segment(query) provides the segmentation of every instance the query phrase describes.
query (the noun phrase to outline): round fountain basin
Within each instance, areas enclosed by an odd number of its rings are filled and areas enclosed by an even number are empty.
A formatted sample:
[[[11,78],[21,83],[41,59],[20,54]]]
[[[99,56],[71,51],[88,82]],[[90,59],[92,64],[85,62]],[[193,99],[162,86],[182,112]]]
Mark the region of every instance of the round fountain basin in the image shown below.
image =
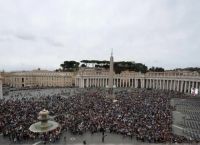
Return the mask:
[[[48,120],[47,123],[43,124],[42,122],[38,122],[31,125],[29,128],[30,131],[36,133],[41,133],[48,132],[54,130],[59,127],[59,124],[57,122]]]

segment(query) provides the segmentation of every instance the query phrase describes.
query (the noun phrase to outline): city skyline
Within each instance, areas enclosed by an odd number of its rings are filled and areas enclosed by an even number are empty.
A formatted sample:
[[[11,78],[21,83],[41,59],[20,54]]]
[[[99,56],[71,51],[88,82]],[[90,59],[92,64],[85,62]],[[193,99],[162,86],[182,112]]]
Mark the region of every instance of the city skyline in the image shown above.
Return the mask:
[[[162,0],[158,1],[154,0],[125,0],[127,1],[113,0],[108,1],[88,0],[84,1],[78,0],[74,1],[70,0],[46,0],[42,1],[36,0],[24,0],[16,1],[10,0],[6,1],[0,0],[0,48],[1,52],[0,59],[0,70],[10,71],[21,70],[32,70],[38,68],[52,70],[59,68],[61,63],[66,60],[73,60],[80,61],[85,59],[92,60],[90,59],[109,60],[111,48],[114,48],[114,53],[115,61],[133,61],[147,65],[149,67],[153,66],[168,69],[191,67],[199,67],[200,61],[199,57],[200,51],[200,32],[199,26],[200,22],[198,18],[200,13],[200,2],[197,0],[185,1],[187,0]]]

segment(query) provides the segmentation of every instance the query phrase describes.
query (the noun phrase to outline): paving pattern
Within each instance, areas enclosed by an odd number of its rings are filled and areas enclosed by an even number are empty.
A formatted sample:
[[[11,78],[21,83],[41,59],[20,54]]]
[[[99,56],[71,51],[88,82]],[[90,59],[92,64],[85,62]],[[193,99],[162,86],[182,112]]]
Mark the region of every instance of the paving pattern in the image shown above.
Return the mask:
[[[178,128],[182,130],[182,135],[190,139],[193,139],[200,140],[200,97],[195,97],[197,98],[185,99],[174,99],[173,102],[173,106],[175,107],[176,111],[180,113],[182,115],[174,115],[174,121],[173,125],[174,125]],[[177,120],[181,120],[182,121],[177,121]]]

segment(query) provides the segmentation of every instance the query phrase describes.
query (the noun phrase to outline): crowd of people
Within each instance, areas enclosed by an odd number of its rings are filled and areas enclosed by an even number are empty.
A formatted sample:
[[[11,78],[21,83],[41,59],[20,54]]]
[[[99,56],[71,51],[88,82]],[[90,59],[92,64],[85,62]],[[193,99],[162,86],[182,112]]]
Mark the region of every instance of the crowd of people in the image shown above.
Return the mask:
[[[188,96],[177,92],[158,90],[137,89],[125,90],[119,90],[114,92],[115,99],[111,98],[104,89],[97,89],[94,88],[90,89],[77,91],[72,96],[64,97],[59,94],[54,95],[42,94],[35,97],[33,94],[27,93],[20,93],[13,98],[0,100],[0,131],[3,135],[8,137],[13,142],[19,142],[25,140],[41,138],[53,142],[59,139],[62,132],[69,131],[74,134],[83,134],[88,131],[92,134],[97,132],[122,134],[124,136],[128,136],[131,138],[135,138],[143,142],[156,143],[174,143],[193,142],[184,137],[175,135],[172,132],[172,113],[173,109],[170,105],[170,100],[172,97],[181,98],[185,98]],[[30,124],[37,122],[38,112],[45,108],[50,111],[50,115],[61,125],[61,129],[58,133],[58,130],[45,134],[36,134],[29,131]],[[19,96],[23,94],[23,98]]]

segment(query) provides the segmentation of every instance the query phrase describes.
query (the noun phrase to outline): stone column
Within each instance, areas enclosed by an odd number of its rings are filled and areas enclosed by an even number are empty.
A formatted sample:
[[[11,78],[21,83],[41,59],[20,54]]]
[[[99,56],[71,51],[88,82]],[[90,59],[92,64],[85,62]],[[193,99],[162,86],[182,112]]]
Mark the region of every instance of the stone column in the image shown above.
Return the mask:
[[[86,79],[86,88],[88,88],[89,82],[88,81],[90,80]]]
[[[200,93],[200,82],[198,82],[198,90]]]
[[[101,78],[99,78],[99,87],[101,87]]]
[[[162,81],[163,80],[159,79],[159,89],[162,89]]]
[[[163,80],[163,90],[166,90],[166,80]]]
[[[148,81],[150,80],[146,79],[145,84],[145,88],[149,88],[149,82]]]
[[[176,91],[176,80],[174,80],[174,83],[173,90]]]
[[[192,83],[192,88],[194,88],[194,80]]]
[[[101,87],[101,78],[99,78],[99,87]]]
[[[183,81],[180,80],[179,84],[180,82],[180,86],[179,91],[182,92],[183,92]]]
[[[144,88],[145,88],[145,79],[141,79],[141,87]]]
[[[159,80],[157,78],[156,83],[156,89],[159,89]]]
[[[167,80],[166,90],[169,90],[169,80]]]
[[[188,92],[187,91],[187,81],[184,81],[185,85],[184,83],[184,93]]]
[[[155,89],[155,80],[153,78],[152,82],[153,86],[153,89]]]
[[[79,78],[77,78],[77,86],[80,87],[79,80]]]
[[[152,83],[151,85],[152,79],[149,79],[149,84],[150,84],[149,88],[152,88]]]
[[[136,83],[138,83],[136,78],[135,81],[135,88],[139,87],[137,86],[138,84]]]
[[[169,80],[170,82],[169,86],[170,84],[169,89],[170,90],[172,90],[172,80]]]
[[[198,82],[196,82],[196,87],[198,90],[199,87]]]
[[[95,78],[95,87],[97,87],[97,78]]]
[[[156,78],[155,83],[156,83],[155,86],[157,90],[158,88],[158,80]]]
[[[179,87],[180,83],[179,85],[180,81],[178,79],[177,84],[177,90],[179,93],[180,89]]]
[[[189,80],[188,92],[189,94],[191,91],[191,82]]]

